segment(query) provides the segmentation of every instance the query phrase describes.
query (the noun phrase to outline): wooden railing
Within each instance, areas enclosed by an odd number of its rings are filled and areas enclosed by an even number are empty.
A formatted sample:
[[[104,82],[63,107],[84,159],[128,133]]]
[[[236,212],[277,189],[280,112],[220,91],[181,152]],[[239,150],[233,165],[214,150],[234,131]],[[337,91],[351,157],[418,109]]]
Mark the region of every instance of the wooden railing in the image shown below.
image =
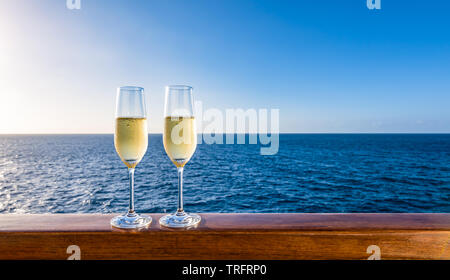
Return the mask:
[[[202,222],[197,228],[186,230],[174,230],[161,228],[157,222],[161,214],[151,214],[153,221],[149,229],[138,231],[124,231],[111,228],[109,222],[113,215],[89,214],[69,214],[23,215],[7,214],[0,216],[0,259],[161,259],[199,259],[210,260],[219,259],[236,260],[255,259],[259,260],[284,259],[450,259],[450,214],[201,214]]]

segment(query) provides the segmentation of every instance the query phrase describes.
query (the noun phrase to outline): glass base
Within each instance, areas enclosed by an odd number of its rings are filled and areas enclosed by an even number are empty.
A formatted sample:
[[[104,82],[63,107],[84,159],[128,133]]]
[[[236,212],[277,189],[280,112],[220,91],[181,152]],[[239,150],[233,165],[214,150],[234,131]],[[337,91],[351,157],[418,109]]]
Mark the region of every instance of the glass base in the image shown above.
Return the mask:
[[[176,213],[163,216],[159,220],[160,225],[171,228],[184,228],[193,227],[197,225],[198,225],[201,220],[200,216],[196,214],[189,214],[183,211],[177,211]]]
[[[111,226],[118,228],[125,229],[136,229],[146,227],[150,225],[152,221],[152,217],[145,215],[139,215],[135,213],[127,213],[127,214],[115,217],[110,221]]]

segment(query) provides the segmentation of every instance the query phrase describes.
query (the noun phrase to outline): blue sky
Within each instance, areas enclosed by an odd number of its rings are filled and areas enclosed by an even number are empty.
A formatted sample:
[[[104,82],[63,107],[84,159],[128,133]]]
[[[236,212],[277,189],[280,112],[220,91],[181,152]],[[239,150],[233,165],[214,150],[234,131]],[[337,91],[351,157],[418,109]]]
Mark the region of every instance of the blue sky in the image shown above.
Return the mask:
[[[188,84],[194,87],[195,98],[202,101],[205,108],[279,108],[281,132],[450,132],[450,4],[446,1],[405,1],[381,0],[381,10],[368,10],[365,0],[339,1],[261,1],[238,0],[181,1],[169,0],[149,1],[81,0],[81,10],[68,10],[64,0],[5,0],[0,2],[0,133],[113,133],[114,98],[116,87],[123,85],[137,85],[145,88],[148,100],[149,132],[162,132],[164,86],[170,84]]]

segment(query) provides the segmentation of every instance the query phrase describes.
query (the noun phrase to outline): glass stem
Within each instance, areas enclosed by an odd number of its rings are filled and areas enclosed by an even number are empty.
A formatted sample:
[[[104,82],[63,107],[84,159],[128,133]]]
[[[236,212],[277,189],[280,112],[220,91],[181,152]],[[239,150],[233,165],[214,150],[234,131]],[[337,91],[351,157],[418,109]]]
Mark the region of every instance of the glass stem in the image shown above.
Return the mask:
[[[183,173],[184,167],[179,167],[177,168],[178,178],[178,204],[177,215],[181,215],[184,214],[183,205]]]
[[[135,169],[133,168],[129,168],[128,170],[130,186],[130,193],[129,210],[128,215],[135,215],[134,206],[134,175]]]

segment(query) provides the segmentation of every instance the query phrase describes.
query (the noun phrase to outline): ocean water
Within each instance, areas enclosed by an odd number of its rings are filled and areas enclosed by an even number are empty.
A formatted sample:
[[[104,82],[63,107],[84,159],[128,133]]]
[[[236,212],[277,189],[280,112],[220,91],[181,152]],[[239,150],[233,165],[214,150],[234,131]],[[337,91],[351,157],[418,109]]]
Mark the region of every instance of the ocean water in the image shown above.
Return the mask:
[[[201,144],[185,169],[185,210],[193,212],[450,212],[450,134],[281,134],[279,152],[272,156],[261,156],[259,145],[215,145]],[[125,212],[128,206],[128,187],[127,170],[115,152],[112,135],[2,135],[0,139],[0,213],[98,213]],[[136,209],[140,212],[170,212],[175,210],[177,197],[176,170],[164,152],[161,135],[150,135],[147,153],[136,169]]]

